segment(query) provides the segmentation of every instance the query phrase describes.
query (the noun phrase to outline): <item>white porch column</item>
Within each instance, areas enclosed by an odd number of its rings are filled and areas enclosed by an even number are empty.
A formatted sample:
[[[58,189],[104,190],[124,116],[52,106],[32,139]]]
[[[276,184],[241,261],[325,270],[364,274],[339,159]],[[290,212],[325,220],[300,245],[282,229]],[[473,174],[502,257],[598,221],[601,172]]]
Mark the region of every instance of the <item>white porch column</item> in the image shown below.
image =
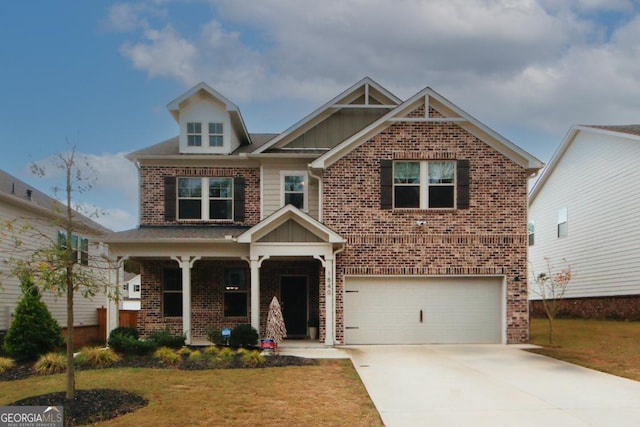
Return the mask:
[[[260,276],[259,278],[260,270],[260,265],[261,263],[259,257],[251,257],[250,261],[251,299],[251,303],[250,307],[251,311],[251,326],[257,330],[260,336]]]
[[[182,256],[178,257],[172,257],[179,265],[182,271],[182,307],[183,329],[183,333],[185,337],[185,344],[191,344],[191,269],[194,263],[202,257],[197,256]]]
[[[119,302],[121,291],[123,272],[122,267],[123,269],[124,257],[115,261],[115,266],[109,269],[109,287],[114,286],[116,288],[107,290],[108,297],[107,300],[107,339],[111,331],[118,327],[119,315]]]
[[[335,291],[333,281],[333,276],[334,258],[331,256],[325,256],[325,264],[324,262],[325,273],[325,345],[334,345],[335,341],[335,335],[334,300],[335,302],[334,293]]]

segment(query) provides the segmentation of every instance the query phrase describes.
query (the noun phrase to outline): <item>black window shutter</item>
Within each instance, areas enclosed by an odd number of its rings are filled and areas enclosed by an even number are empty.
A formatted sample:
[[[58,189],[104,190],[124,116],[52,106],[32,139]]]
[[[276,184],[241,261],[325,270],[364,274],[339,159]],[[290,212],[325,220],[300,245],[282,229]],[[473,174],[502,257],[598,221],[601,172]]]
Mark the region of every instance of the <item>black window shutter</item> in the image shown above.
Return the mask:
[[[234,217],[234,221],[241,222],[245,220],[245,178],[241,177],[234,177],[233,189]]]
[[[470,163],[468,159],[457,160],[457,168],[456,166],[457,175],[456,179],[457,185],[457,209],[468,209],[470,204],[469,201],[470,192],[469,194],[470,168]]]
[[[165,221],[172,222],[176,220],[176,176],[164,176],[164,197],[165,201],[164,205],[165,215]]]
[[[392,209],[393,199],[392,192],[393,194],[393,162],[390,160],[380,160],[380,197],[381,209]]]

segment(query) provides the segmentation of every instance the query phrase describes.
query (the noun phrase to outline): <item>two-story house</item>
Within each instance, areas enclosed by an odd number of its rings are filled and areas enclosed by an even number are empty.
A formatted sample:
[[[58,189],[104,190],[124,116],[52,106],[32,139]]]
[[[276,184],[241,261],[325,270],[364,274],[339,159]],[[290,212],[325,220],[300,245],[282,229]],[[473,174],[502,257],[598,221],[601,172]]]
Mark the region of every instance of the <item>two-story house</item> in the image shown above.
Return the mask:
[[[66,235],[61,225],[65,219],[59,212],[64,206],[51,197],[4,171],[0,171],[0,282],[3,286],[0,290],[0,335],[4,336],[14,318],[15,309],[22,294],[19,280],[12,271],[16,260],[29,260],[35,251],[65,240]],[[79,269],[92,269],[94,277],[104,277],[105,290],[116,282],[109,269],[102,262],[105,249],[99,242],[103,235],[113,232],[89,218],[76,212],[72,242]],[[110,307],[106,293],[100,292],[91,298],[84,298],[79,290],[74,297],[74,341],[77,346],[87,345],[101,340],[97,309]],[[51,292],[43,292],[42,298],[66,335],[67,317],[66,298],[58,296]]]
[[[308,320],[319,318],[320,340],[328,345],[367,343],[519,343],[528,341],[527,268],[527,181],[543,164],[428,87],[404,101],[366,77],[277,135],[249,134],[238,106],[202,82],[167,105],[179,128],[178,136],[128,155],[139,167],[141,203],[139,228],[107,236],[112,256],[135,259],[141,266],[142,294],[138,325],[142,335],[170,326],[174,332],[186,333],[188,343],[205,337],[208,328],[250,323],[263,335],[269,302],[275,294],[281,302],[289,337],[306,337]]]

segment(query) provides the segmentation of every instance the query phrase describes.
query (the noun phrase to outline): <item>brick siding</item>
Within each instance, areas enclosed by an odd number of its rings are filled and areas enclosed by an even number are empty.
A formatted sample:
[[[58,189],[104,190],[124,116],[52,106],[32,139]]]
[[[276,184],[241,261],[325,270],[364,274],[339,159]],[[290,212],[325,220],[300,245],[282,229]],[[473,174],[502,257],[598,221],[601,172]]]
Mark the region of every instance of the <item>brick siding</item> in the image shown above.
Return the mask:
[[[183,177],[242,177],[246,180],[245,185],[245,221],[240,223],[224,222],[225,224],[244,225],[256,225],[260,219],[260,170],[255,168],[188,167],[158,166],[142,166],[140,168],[140,183],[141,205],[140,225],[174,225],[182,223],[190,224],[220,222],[220,221],[182,221],[166,222],[164,214],[164,177],[168,176]]]
[[[336,273],[337,339],[343,341],[342,295],[346,275],[505,275],[507,284],[507,343],[528,343],[528,310],[526,272],[527,175],[525,170],[456,125],[449,123],[404,122],[394,124],[328,168],[323,175],[323,219],[325,224],[347,239],[348,243],[345,251],[338,255]],[[380,210],[380,163],[381,159],[398,160],[431,160],[468,159],[470,163],[470,208],[455,210]],[[417,225],[417,221],[426,221],[425,225]]]
[[[592,319],[598,319],[602,320],[606,319],[632,321],[640,321],[640,295],[635,295],[631,296],[594,297],[586,298],[571,298],[565,299],[557,317],[562,317]],[[546,317],[540,301],[531,301],[531,315],[537,317]]]

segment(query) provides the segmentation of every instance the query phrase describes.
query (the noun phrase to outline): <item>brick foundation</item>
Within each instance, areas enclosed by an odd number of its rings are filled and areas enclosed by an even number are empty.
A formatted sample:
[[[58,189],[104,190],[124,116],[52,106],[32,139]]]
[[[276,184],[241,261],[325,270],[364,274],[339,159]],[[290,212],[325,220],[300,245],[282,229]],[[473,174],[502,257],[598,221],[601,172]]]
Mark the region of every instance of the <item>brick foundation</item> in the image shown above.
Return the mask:
[[[557,317],[569,317],[573,318],[622,320],[633,321],[640,321],[640,295],[634,295],[632,296],[598,297],[586,298],[576,298],[566,299]],[[533,317],[545,317],[541,301],[530,301],[530,312]]]

